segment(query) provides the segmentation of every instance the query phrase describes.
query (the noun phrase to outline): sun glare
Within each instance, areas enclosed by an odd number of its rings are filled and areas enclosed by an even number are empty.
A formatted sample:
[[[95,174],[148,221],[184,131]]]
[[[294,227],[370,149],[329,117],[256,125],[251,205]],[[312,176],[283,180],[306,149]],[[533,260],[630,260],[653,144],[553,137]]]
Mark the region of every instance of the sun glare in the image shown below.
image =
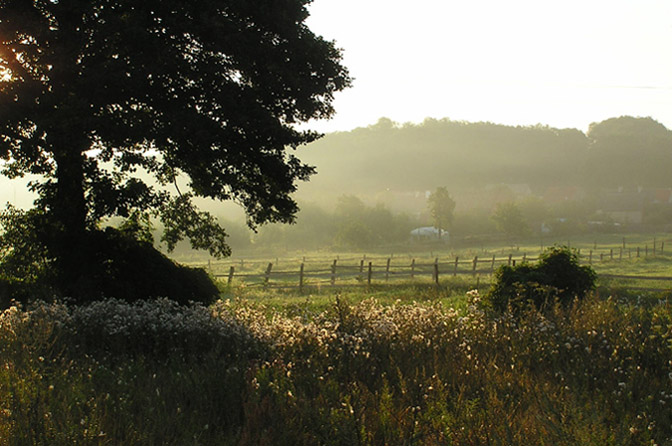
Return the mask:
[[[0,67],[0,82],[8,82],[11,80],[12,76],[11,71],[3,67]]]

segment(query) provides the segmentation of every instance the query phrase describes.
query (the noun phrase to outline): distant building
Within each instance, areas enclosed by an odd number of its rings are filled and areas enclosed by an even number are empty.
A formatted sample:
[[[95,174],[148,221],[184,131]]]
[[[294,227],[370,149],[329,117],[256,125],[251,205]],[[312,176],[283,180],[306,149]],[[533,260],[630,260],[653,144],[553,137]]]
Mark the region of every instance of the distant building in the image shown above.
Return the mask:
[[[419,241],[443,240],[447,241],[449,238],[449,232],[444,230],[439,231],[439,229],[432,227],[418,227],[420,228],[413,229],[410,233],[412,239]]]
[[[672,203],[672,189],[666,188],[659,188],[653,190],[653,198],[652,203],[657,204],[668,204]]]
[[[544,194],[543,198],[547,203],[552,204],[561,203],[561,202],[578,200],[584,197],[584,193],[579,187],[575,186],[555,186],[553,187],[549,187]]]
[[[651,201],[650,195],[642,191],[632,192],[622,192],[612,193],[606,194],[598,205],[598,213],[606,216],[614,222],[624,224],[641,224],[643,221],[644,207],[647,202]]]

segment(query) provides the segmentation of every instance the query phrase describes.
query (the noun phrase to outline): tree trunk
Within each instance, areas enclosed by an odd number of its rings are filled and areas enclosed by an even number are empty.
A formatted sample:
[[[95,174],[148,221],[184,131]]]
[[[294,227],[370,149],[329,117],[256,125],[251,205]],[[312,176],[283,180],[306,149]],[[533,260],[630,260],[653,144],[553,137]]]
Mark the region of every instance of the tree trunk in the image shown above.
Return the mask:
[[[50,202],[50,209],[56,228],[53,243],[53,253],[56,258],[56,264],[58,276],[58,287],[65,296],[77,298],[78,285],[85,274],[86,268],[91,265],[86,242],[86,220],[87,210],[84,193],[84,158],[83,151],[79,149],[76,141],[67,141],[62,137],[54,146],[54,159],[57,165],[56,172],[57,183],[54,197]]]

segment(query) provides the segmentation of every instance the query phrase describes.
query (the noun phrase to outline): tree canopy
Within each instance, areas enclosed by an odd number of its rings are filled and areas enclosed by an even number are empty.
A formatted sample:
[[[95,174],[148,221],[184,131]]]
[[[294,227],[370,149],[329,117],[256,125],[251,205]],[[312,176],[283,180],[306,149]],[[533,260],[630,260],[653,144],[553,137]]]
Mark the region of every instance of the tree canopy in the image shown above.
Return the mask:
[[[306,25],[308,0],[263,1],[207,0],[196,2],[153,0],[131,3],[118,0],[9,0],[0,2],[0,155],[4,174],[16,178],[28,173],[41,175],[44,180],[31,185],[40,195],[37,205],[51,217],[59,247],[54,252],[63,259],[79,239],[105,216],[128,216],[135,211],[157,213],[167,229],[163,239],[172,245],[181,238],[189,238],[195,247],[207,248],[215,255],[229,254],[224,231],[212,216],[197,209],[192,200],[197,196],[220,200],[235,200],[245,208],[251,227],[266,222],[291,222],[298,208],[291,196],[300,180],[307,180],[314,170],[288,151],[317,139],[321,135],[296,129],[295,123],[331,117],[333,94],[351,83],[335,44],[315,35]],[[177,188],[178,179],[187,179],[188,191]],[[138,173],[149,174],[157,183],[142,180]]]

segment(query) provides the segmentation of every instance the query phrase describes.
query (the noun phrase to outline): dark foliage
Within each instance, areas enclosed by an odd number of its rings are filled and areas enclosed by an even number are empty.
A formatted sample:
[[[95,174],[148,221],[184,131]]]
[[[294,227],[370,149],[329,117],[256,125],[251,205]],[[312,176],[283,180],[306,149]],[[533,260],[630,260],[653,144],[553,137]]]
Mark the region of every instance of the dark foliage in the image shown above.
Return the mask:
[[[47,254],[47,243],[46,236],[49,232],[49,222],[44,213],[35,209],[25,212],[13,207],[9,206],[0,212],[0,307],[6,308],[12,299],[23,303],[33,300],[50,300],[54,294],[55,272],[53,266],[53,261]]]
[[[76,255],[83,260],[67,291],[63,290],[57,277],[50,248],[49,234],[50,220],[45,214],[35,210],[23,212],[14,208],[9,208],[0,214],[0,304],[6,308],[12,299],[25,304],[38,299],[50,300],[55,297],[72,299],[77,303],[109,297],[113,297],[131,302],[143,299],[165,297],[182,304],[192,301],[208,305],[219,297],[218,288],[203,270],[178,265],[154,248],[148,227],[138,220],[137,215],[132,216],[118,229],[110,228],[87,231]]]
[[[350,84],[349,74],[341,64],[341,52],[331,43],[312,33],[306,25],[308,0],[244,2],[223,0],[184,1],[148,0],[131,4],[121,1],[35,1],[0,1],[0,157],[3,175],[17,178],[31,173],[42,177],[31,186],[39,193],[38,207],[49,214],[54,229],[48,236],[60,288],[73,296],[81,291],[80,278],[101,259],[88,243],[92,241],[100,248],[111,248],[112,235],[105,242],[94,228],[104,218],[112,216],[127,217],[134,212],[151,213],[161,220],[166,231],[163,239],[171,249],[181,238],[189,239],[193,246],[220,257],[230,254],[225,232],[214,217],[198,209],[194,197],[238,201],[246,210],[250,227],[269,222],[292,222],[298,208],[292,197],[299,181],[307,180],[315,170],[297,158],[290,150],[318,139],[318,133],[298,130],[295,124],[333,115],[332,95]],[[187,182],[188,190],[180,191],[178,182]]]
[[[81,300],[93,300],[106,297],[113,297],[129,301],[151,298],[165,297],[183,304],[193,301],[208,305],[218,298],[220,292],[204,270],[178,265],[154,248],[151,243],[133,238],[119,230],[107,227],[104,231],[93,231],[88,234],[87,252],[82,254],[91,261],[82,271],[82,276],[74,295]]]
[[[591,267],[579,265],[577,254],[568,248],[555,246],[548,249],[540,255],[539,262],[533,265],[527,262],[516,266],[502,266],[497,270],[493,286],[486,297],[486,303],[499,312],[503,312],[510,308],[516,311],[531,304],[540,309],[557,301],[563,305],[567,306],[575,299],[583,299],[589,291],[595,288],[596,274]]]

